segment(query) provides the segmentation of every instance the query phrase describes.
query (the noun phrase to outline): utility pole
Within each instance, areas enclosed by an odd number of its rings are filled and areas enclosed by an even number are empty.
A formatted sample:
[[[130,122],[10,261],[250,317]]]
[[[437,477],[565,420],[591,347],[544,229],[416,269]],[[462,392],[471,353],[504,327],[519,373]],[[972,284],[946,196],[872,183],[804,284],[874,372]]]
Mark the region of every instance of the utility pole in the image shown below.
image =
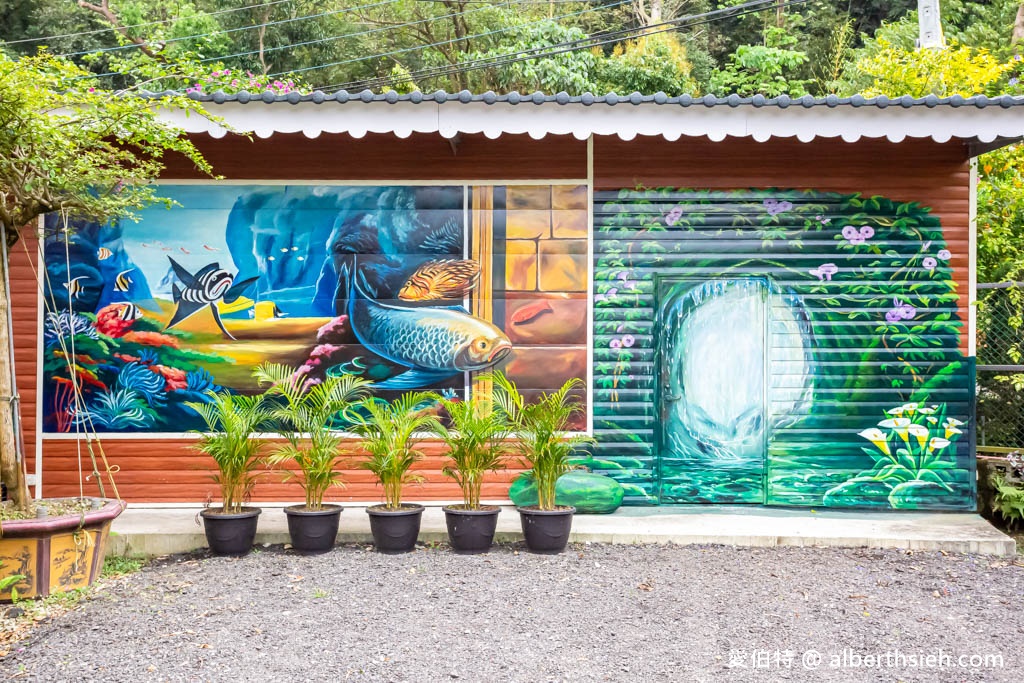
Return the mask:
[[[941,25],[939,0],[918,0],[919,30],[918,47],[925,49],[941,49],[945,47]]]

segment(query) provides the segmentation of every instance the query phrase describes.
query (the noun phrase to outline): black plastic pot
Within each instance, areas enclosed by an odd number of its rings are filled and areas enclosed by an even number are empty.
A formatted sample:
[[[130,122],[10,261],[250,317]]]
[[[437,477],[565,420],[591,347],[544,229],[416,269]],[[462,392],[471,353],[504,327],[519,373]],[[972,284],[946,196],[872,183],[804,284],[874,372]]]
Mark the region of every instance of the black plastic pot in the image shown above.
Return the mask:
[[[533,553],[546,554],[557,554],[564,550],[568,543],[575,507],[562,506],[554,510],[541,510],[534,506],[516,508],[520,513],[522,528],[528,550]]]
[[[419,531],[423,509],[423,505],[403,503],[400,510],[389,510],[383,505],[369,506],[366,511],[369,516],[371,530],[376,551],[387,554],[395,554],[408,552],[414,549]]]
[[[305,505],[296,505],[283,508],[287,518],[292,548],[299,553],[310,554],[324,553],[331,550],[334,546],[337,536],[342,506],[324,503],[321,510],[313,511],[306,509]]]
[[[247,554],[252,548],[256,534],[258,519],[261,512],[260,508],[243,508],[242,512],[226,514],[222,512],[220,508],[203,509],[200,513],[204,521],[204,527],[209,547],[212,553],[219,555],[239,556]]]
[[[450,545],[455,552],[465,554],[487,553],[492,544],[501,507],[495,506],[484,506],[480,509],[465,509],[461,506],[447,506],[443,508],[445,515]]]

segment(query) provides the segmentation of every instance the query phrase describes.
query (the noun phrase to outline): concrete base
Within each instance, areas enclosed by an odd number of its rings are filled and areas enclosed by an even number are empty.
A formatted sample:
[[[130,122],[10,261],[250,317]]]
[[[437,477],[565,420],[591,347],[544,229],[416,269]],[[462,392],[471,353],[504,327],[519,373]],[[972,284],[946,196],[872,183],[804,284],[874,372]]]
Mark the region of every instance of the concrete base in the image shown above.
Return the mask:
[[[822,511],[724,506],[684,506],[676,507],[625,507],[610,515],[576,515],[571,541],[621,544],[672,543],[681,545],[713,544],[755,547],[797,546],[896,548],[901,549],[973,553],[1004,556],[1016,553],[1015,542],[976,514],[962,513],[841,511]],[[114,521],[107,551],[114,556],[153,556],[185,552],[207,547],[198,507],[149,507],[133,505]],[[260,504],[262,509],[256,541],[260,544],[289,543],[286,519],[280,505]],[[368,518],[362,506],[347,506],[341,518],[338,542],[371,543]],[[419,538],[420,542],[447,541],[445,518],[439,505],[425,509]],[[522,541],[519,516],[513,507],[505,507],[499,517],[496,541]]]

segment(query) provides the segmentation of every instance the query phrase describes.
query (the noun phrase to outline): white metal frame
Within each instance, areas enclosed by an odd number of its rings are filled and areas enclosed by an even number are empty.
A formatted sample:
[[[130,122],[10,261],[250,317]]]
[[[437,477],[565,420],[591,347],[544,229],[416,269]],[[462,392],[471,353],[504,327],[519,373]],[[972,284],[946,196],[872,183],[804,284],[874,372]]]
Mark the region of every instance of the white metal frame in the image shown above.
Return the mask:
[[[390,187],[461,186],[464,194],[463,208],[465,225],[469,220],[467,199],[469,189],[474,186],[585,185],[588,189],[588,223],[591,232],[588,236],[588,306],[586,343],[587,347],[587,434],[593,434],[593,379],[592,375],[593,337],[592,306],[593,276],[593,242],[592,235],[593,213],[593,151],[592,141],[588,143],[587,178],[497,180],[491,179],[481,180],[463,179],[441,180],[271,180],[227,180],[215,181],[219,185],[242,186],[270,185],[274,186],[301,185],[376,187]],[[43,387],[43,328],[45,311],[43,298],[44,280],[43,243],[40,239],[37,293],[39,306],[37,320],[37,354],[36,469],[41,485],[43,452],[43,441],[73,441],[84,437],[80,433],[43,433]],[[198,439],[200,435],[183,432],[159,432],[129,433],[111,432],[101,434],[102,440],[127,441],[155,439],[188,441]],[[209,179],[161,179],[155,185],[211,185]],[[282,438],[277,432],[254,435],[260,438]],[[43,221],[40,217],[39,228],[42,235]],[[470,388],[467,381],[466,392]]]

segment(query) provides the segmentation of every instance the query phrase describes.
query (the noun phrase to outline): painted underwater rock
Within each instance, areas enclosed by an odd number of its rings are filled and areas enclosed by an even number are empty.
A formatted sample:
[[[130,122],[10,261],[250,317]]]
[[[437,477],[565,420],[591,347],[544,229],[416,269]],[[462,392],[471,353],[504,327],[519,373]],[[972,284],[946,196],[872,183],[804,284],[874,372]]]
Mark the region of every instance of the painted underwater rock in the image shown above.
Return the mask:
[[[512,344],[501,330],[492,324],[472,316],[460,307],[403,307],[384,304],[369,298],[364,291],[364,285],[355,284],[353,277],[352,293],[349,300],[349,320],[360,343],[374,353],[385,359],[408,368],[406,372],[374,385],[379,389],[405,389],[425,386],[444,380],[462,372],[483,370],[496,364],[510,353]]]
[[[620,483],[608,476],[582,471],[571,471],[562,475],[556,482],[556,504],[573,506],[579,514],[610,514],[621,506],[625,491]],[[519,476],[510,486],[509,497],[516,506],[520,507],[538,504],[536,485],[529,476]]]

